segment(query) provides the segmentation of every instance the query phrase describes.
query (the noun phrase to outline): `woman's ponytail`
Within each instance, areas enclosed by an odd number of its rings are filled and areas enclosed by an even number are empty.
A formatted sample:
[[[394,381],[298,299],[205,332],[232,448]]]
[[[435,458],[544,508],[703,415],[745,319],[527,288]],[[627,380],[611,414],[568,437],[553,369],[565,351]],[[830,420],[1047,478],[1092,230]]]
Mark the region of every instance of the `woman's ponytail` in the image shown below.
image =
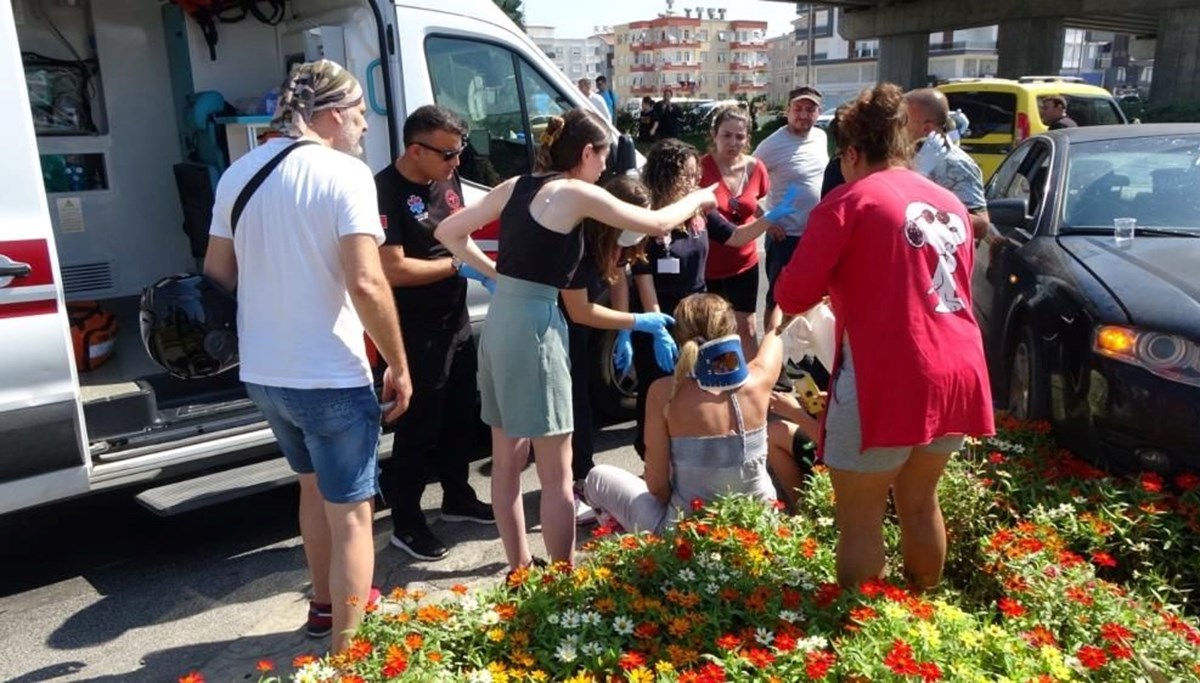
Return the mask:
[[[687,380],[694,369],[698,360],[700,344],[704,341],[693,338],[684,342],[679,350],[679,355],[675,367],[671,392],[668,402],[674,399],[683,382]]]

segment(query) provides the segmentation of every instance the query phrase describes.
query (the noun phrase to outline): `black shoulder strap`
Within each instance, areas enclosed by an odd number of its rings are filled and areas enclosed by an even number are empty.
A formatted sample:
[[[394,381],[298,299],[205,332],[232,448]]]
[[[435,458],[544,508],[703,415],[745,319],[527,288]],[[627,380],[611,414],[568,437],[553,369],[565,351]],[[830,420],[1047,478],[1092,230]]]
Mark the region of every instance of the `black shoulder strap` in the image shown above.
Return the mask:
[[[285,157],[298,148],[308,145],[317,144],[314,140],[300,140],[288,146],[266,163],[250,180],[238,196],[233,206],[230,225],[231,234],[235,233],[239,219],[251,197],[276,167]]]

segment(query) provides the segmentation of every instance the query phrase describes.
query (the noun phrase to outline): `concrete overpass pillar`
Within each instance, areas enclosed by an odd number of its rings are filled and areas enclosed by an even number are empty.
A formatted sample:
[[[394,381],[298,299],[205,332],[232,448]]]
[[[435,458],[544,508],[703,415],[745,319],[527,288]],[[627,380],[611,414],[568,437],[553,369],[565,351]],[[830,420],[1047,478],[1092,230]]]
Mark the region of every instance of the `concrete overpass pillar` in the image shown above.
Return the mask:
[[[1200,101],[1200,8],[1168,9],[1161,14],[1155,52],[1150,98],[1152,103],[1165,104],[1174,101]]]
[[[998,31],[998,76],[1008,78],[1032,75],[1058,75],[1062,68],[1065,38],[1065,30],[1063,18],[1048,18],[1008,20],[1000,23]]]
[[[913,33],[881,37],[880,42],[880,50],[878,62],[878,82],[891,82],[908,89],[927,86],[929,33]]]

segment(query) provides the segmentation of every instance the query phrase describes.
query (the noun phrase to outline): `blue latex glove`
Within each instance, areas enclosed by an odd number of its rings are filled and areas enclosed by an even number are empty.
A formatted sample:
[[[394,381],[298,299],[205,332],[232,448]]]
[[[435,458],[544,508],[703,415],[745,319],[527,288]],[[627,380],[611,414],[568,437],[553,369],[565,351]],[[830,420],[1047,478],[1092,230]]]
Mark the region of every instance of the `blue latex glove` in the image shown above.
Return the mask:
[[[799,187],[791,184],[779,202],[764,214],[764,218],[771,223],[775,223],[796,213],[797,209],[794,205],[796,199],[799,193]]]
[[[678,355],[677,345],[671,334],[664,329],[659,329],[654,335],[654,349],[656,361],[659,366],[664,372],[673,373]]]
[[[491,294],[495,293],[496,284],[494,280],[488,277],[478,270],[469,264],[464,262],[461,265],[458,272],[461,277],[470,280],[474,280],[481,283]]]
[[[634,331],[652,334],[665,329],[668,325],[674,325],[674,320],[671,316],[660,313],[648,312],[634,314],[634,323],[632,329]]]
[[[612,360],[615,370],[622,375],[626,373],[632,361],[631,329],[622,329],[617,332],[616,339],[614,344]]]

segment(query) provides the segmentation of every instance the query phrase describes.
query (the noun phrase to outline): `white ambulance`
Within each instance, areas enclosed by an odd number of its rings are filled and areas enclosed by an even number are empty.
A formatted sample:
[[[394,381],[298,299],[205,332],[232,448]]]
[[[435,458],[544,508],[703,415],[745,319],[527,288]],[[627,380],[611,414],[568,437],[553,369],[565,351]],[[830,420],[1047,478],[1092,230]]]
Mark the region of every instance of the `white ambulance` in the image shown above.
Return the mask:
[[[0,3],[0,82],[6,97],[0,118],[6,153],[0,168],[0,514],[117,487],[129,487],[147,507],[166,515],[293,481],[265,423],[232,371],[199,382],[173,379],[150,361],[141,344],[137,314],[140,291],[164,275],[196,269],[204,252],[213,187],[224,167],[259,142],[274,93],[292,63],[325,57],[346,65],[367,87],[368,121],[364,160],[377,171],[398,155],[404,114],[429,102],[448,106],[468,118],[472,131],[460,171],[469,196],[531,168],[540,129],[549,117],[586,103],[571,82],[490,0],[181,0],[176,3],[84,0],[8,0]],[[74,343],[67,311],[93,301],[111,316],[97,336]],[[626,137],[612,147],[622,169],[632,166],[632,145]],[[473,288],[472,319],[480,319],[487,297]]]

